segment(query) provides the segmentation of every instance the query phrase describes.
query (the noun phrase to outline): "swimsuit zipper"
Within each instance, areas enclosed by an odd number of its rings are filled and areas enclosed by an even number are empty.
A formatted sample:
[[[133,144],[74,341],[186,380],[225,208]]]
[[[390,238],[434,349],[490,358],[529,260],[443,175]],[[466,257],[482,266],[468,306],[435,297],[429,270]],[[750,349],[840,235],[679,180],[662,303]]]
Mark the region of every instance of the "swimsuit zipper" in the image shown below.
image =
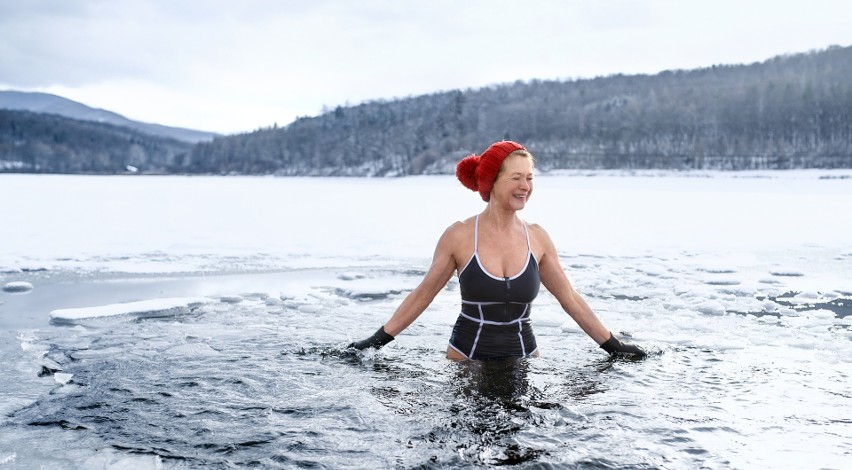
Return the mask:
[[[507,290],[511,290],[510,278],[508,277],[504,277],[504,279],[506,283]]]

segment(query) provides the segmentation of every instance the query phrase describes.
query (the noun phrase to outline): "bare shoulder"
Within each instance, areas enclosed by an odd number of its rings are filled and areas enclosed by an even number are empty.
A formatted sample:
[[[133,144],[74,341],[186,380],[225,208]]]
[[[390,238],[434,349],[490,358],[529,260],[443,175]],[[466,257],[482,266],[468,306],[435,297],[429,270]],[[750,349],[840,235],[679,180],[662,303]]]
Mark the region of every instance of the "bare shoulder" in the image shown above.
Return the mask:
[[[446,254],[452,257],[457,269],[459,269],[464,266],[474,250],[474,233],[475,216],[467,219],[453,223],[446,229],[439,242],[438,251]]]
[[[473,230],[473,226],[472,219],[467,219],[465,220],[455,222],[446,228],[439,241],[439,246],[443,246],[452,250],[456,248],[468,238],[470,238]]]
[[[457,221],[452,224],[446,229],[444,233],[444,237],[449,238],[463,237],[472,232],[473,228],[473,217],[461,221]]]
[[[535,241],[539,243],[546,244],[552,244],[550,236],[543,226],[537,223],[528,223],[527,225],[531,238]]]

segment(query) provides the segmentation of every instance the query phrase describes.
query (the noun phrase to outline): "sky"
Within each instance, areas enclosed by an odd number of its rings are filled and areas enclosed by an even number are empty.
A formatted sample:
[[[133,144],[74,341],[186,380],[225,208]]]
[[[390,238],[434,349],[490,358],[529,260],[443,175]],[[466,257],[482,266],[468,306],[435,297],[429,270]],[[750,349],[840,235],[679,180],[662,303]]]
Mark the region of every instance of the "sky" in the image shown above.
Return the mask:
[[[298,117],[317,115],[328,109],[382,99],[387,100],[456,89],[466,90],[521,80],[570,80],[617,74],[652,74],[665,70],[759,62],[778,55],[852,45],[852,3],[847,0],[718,0],[713,2],[681,0],[310,0],[0,0],[0,90],[38,91],[56,94],[95,107],[113,111],[135,120],[228,134],[288,124]]]

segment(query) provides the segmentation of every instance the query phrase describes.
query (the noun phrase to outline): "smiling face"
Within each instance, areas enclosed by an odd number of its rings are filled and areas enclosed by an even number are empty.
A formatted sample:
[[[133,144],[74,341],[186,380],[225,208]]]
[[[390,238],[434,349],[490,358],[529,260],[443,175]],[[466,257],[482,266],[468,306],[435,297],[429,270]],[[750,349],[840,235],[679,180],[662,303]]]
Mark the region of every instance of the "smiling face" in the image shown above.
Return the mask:
[[[515,210],[520,210],[524,208],[531,195],[533,188],[534,164],[531,155],[525,152],[512,152],[503,162],[494,184],[489,201],[500,204],[504,204]]]

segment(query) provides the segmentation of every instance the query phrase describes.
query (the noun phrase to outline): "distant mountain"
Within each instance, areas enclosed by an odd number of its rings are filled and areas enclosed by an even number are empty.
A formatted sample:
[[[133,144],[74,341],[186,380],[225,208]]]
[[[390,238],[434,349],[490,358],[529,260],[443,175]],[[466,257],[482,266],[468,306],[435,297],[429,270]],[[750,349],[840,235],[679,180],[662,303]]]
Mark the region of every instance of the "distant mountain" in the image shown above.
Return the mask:
[[[193,144],[170,138],[156,136],[126,127],[87,120],[72,119],[55,114],[36,113],[28,111],[0,109],[0,172],[113,174],[128,173],[171,173],[186,168],[185,158]]]
[[[691,70],[665,71],[655,75],[620,75],[568,81],[537,80],[465,90],[456,90],[391,101],[378,101],[338,108],[316,117],[302,118],[283,128],[274,127],[197,144],[190,153],[185,171],[196,172],[297,175],[403,175],[453,172],[455,163],[462,155],[481,151],[494,141],[505,138],[520,141],[533,152],[541,169],[582,168],[761,169],[816,168],[852,168],[852,47],[833,46],[821,51],[784,55],[750,65],[723,65]]]
[[[46,93],[11,91],[0,91],[0,109],[21,110],[42,113],[54,114],[75,119],[91,121],[126,127],[155,136],[171,138],[190,143],[195,143],[212,140],[220,135],[214,133],[202,131],[165,126],[156,124],[134,121],[113,112],[101,109],[92,108],[83,104],[58,96]]]

